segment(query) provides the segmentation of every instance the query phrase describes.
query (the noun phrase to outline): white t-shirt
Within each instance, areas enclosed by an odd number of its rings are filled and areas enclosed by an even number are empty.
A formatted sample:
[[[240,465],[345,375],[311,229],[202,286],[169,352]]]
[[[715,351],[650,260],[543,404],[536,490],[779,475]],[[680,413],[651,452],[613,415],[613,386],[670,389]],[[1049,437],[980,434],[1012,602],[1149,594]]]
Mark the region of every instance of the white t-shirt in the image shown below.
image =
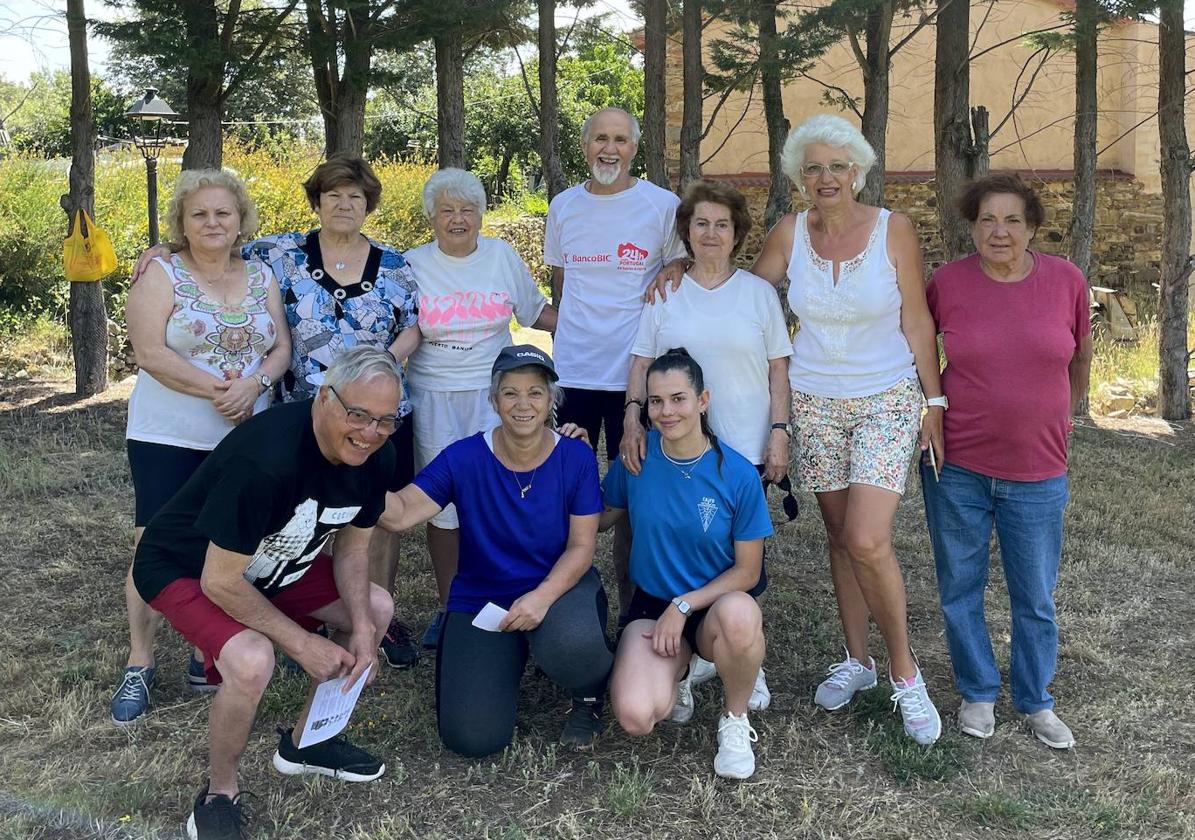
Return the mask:
[[[675,217],[679,200],[673,193],[640,179],[632,187],[611,195],[594,195],[582,183],[562,192],[551,202],[546,226],[544,252],[546,264],[564,269],[564,283],[554,350],[555,362],[562,386],[618,392],[626,388],[629,349],[634,338],[646,286],[666,263],[686,253],[676,232]]]
[[[791,356],[792,349],[778,295],[771,285],[752,273],[740,269],[722,286],[708,291],[686,274],[680,287],[664,301],[644,306],[631,353],[653,359],[671,348],[684,347],[702,368],[711,397],[708,420],[715,435],[756,465],[763,463],[771,424],[768,361]]]
[[[407,371],[412,387],[436,391],[464,391],[489,387],[492,364],[500,350],[511,343],[510,321],[513,314],[524,327],[535,323],[547,302],[521,258],[505,241],[480,236],[476,250],[465,258],[445,254],[434,241],[404,253],[418,279],[419,325],[423,340],[408,360]]]

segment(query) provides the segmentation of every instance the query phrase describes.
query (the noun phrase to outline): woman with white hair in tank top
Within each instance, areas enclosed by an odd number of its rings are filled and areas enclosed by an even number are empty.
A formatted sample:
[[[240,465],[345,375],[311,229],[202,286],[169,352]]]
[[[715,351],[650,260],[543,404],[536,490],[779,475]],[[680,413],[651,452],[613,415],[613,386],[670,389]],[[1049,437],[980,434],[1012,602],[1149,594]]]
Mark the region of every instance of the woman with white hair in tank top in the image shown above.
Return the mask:
[[[934,324],[926,303],[921,252],[915,230],[906,216],[857,202],[855,198],[877,156],[856,127],[838,116],[818,115],[791,131],[782,153],[783,169],[812,207],[798,214],[787,214],[770,232],[751,272],[775,284],[788,276],[788,304],[800,321],[790,371],[798,475],[801,485],[816,495],[828,538],[831,572],[847,649],[846,660],[833,665],[816,692],[816,702],[827,710],[842,708],[860,690],[876,686],[876,666],[868,651],[869,617],[874,618],[886,643],[894,702],[900,707],[906,732],[920,744],[931,744],[940,736],[940,720],[908,643],[905,586],[892,544],[892,526],[914,447],[932,448],[938,464],[943,462],[942,421],[946,405],[941,391]],[[922,419],[923,395],[930,406]]]

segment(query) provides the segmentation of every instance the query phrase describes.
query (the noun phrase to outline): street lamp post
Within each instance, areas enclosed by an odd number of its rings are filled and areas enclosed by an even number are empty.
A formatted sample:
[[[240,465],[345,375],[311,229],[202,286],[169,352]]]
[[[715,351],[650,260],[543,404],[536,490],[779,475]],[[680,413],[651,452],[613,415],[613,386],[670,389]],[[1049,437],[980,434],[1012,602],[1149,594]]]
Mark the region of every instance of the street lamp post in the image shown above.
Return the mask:
[[[157,158],[170,139],[164,133],[166,121],[178,116],[165,101],[158,97],[156,88],[147,88],[144,96],[134,102],[124,115],[134,121],[140,131],[134,131],[133,141],[146,160],[148,207],[149,239],[151,247],[159,243],[158,223],[157,174]]]

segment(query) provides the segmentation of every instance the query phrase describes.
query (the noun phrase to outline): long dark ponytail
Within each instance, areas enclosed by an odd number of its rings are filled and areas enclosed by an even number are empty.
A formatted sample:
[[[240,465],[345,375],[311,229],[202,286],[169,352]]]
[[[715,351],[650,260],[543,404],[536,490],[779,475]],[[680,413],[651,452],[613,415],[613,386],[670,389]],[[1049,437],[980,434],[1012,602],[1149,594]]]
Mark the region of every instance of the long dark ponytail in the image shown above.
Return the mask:
[[[670,348],[652,362],[647,371],[648,380],[653,373],[664,373],[672,371],[681,371],[685,373],[696,394],[700,395],[705,390],[704,375],[701,367],[684,347]],[[717,458],[717,469],[720,476],[724,455],[717,436],[712,432],[706,412],[700,412],[700,427],[702,432],[709,439],[711,447],[715,450]]]

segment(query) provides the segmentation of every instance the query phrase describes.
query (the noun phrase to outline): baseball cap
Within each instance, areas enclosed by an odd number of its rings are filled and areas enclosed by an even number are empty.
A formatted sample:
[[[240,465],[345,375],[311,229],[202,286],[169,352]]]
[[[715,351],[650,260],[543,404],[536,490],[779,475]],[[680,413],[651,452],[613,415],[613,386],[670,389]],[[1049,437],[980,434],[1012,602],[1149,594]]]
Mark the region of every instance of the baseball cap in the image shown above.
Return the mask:
[[[498,373],[530,365],[543,368],[551,381],[556,382],[558,378],[552,359],[545,352],[529,344],[507,346],[501,350],[495,360],[492,369],[492,374]]]

